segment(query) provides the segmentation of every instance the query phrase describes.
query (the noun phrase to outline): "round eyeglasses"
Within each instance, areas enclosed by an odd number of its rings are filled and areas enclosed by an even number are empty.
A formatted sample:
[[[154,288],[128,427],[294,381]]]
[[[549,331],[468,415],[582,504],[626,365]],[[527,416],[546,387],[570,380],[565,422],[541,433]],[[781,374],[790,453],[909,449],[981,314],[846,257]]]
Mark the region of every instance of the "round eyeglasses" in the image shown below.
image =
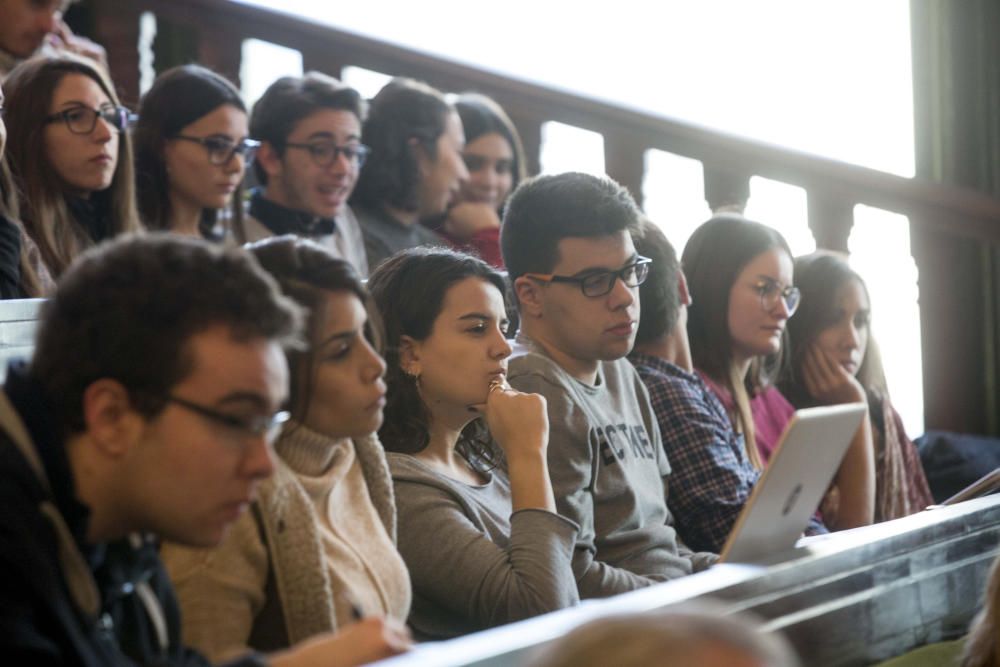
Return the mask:
[[[578,284],[585,297],[598,297],[603,296],[611,292],[617,280],[621,279],[624,284],[629,287],[638,287],[646,280],[652,260],[638,255],[634,261],[618,270],[592,272],[582,276],[565,276],[553,274],[525,273],[524,276],[531,279],[552,283],[558,282]]]
[[[759,295],[763,310],[770,312],[776,307],[781,298],[790,318],[794,314],[801,300],[801,293],[798,287],[792,286],[783,287],[778,281],[762,278],[753,288]]]
[[[109,106],[96,109],[82,106],[78,106],[49,115],[44,119],[46,123],[63,121],[72,133],[83,135],[90,134],[95,128],[98,117],[102,119],[119,133],[126,129],[138,119],[137,115],[130,112],[125,106]]]
[[[316,141],[307,143],[298,143],[286,142],[285,147],[307,150],[311,159],[317,167],[326,168],[332,165],[340,155],[344,156],[350,165],[358,169],[362,167],[367,157],[370,153],[370,148],[362,144],[356,144],[340,146],[332,141]]]
[[[233,142],[230,138],[220,136],[198,137],[183,135],[174,135],[172,139],[188,141],[200,144],[206,150],[210,164],[218,166],[228,164],[237,153],[242,156],[245,164],[249,165],[253,160],[260,145],[259,141],[244,138],[238,142]]]

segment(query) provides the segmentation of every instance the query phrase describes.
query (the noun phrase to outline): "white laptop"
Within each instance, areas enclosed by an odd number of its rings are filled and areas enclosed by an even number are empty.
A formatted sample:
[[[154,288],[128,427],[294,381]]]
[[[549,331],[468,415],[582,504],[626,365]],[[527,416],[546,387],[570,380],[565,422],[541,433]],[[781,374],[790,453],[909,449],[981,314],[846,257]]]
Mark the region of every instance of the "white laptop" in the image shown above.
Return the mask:
[[[866,414],[866,406],[862,402],[841,405],[810,408],[797,411],[787,426],[766,468],[760,477],[727,539],[720,556],[720,562],[743,563],[760,562],[794,546],[825,494],[847,450]]]

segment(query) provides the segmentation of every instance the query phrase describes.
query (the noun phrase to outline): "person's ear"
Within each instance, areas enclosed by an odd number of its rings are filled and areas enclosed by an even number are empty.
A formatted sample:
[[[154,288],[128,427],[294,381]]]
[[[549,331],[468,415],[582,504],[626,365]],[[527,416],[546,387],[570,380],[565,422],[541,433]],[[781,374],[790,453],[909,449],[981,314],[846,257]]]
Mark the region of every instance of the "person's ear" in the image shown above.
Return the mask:
[[[537,318],[542,316],[544,309],[544,304],[542,290],[543,286],[535,280],[525,276],[519,276],[513,283],[514,290],[518,300],[520,312],[524,315]]]
[[[399,348],[399,361],[401,370],[406,374],[412,377],[419,377],[421,373],[421,350],[420,342],[409,336],[402,335],[400,339]]]
[[[82,406],[85,428],[88,437],[102,453],[112,458],[119,458],[125,456],[139,439],[145,419],[134,410],[127,389],[117,380],[104,378],[91,383],[85,390],[82,397]]]
[[[677,273],[678,279],[678,293],[680,304],[683,306],[690,306],[693,302],[691,298],[686,278],[682,270],[678,269]]]
[[[262,141],[254,158],[255,162],[259,163],[269,178],[274,177],[280,174],[283,168],[282,157],[270,141]]]

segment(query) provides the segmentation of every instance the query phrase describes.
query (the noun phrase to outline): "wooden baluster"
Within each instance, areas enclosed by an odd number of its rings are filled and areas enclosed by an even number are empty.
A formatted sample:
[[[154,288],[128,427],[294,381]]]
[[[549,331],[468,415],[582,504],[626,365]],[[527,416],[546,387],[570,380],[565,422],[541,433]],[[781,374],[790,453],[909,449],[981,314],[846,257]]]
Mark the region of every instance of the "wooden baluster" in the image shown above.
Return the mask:
[[[848,241],[854,221],[853,212],[853,202],[820,193],[810,191],[807,196],[808,222],[818,248],[832,250],[848,254]]]
[[[94,34],[89,36],[105,48],[109,65],[111,77],[123,104],[135,108],[139,98],[139,56],[138,51],[140,10],[131,3],[123,3],[112,0],[92,0],[92,10],[94,17]]]
[[[703,164],[704,186],[704,197],[712,213],[731,212],[743,214],[750,196],[749,185],[750,174],[723,167],[712,166],[708,164]]]
[[[643,183],[647,142],[640,136],[622,132],[604,135],[605,172],[613,179],[628,189],[640,207],[643,203]]]

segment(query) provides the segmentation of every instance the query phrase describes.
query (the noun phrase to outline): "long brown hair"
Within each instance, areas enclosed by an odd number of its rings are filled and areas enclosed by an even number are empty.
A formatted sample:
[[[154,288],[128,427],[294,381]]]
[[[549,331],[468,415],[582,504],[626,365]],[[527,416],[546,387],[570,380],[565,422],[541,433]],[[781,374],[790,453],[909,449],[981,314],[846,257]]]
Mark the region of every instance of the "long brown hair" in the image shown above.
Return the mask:
[[[802,374],[805,354],[821,332],[831,324],[830,317],[837,307],[836,299],[839,289],[855,280],[871,303],[866,283],[849,265],[845,259],[829,251],[818,251],[795,259],[794,268],[795,281],[801,292],[801,305],[788,323],[788,330],[791,337],[791,362],[779,386],[791,403],[797,407],[806,407],[814,402],[806,390]],[[871,333],[870,322],[865,325],[868,336],[867,347],[857,374],[857,379],[869,396],[888,397],[888,389],[878,347]],[[879,412],[873,409],[872,414]]]
[[[288,408],[293,418],[301,425],[306,419],[315,381],[317,364],[315,346],[325,319],[325,297],[333,292],[346,291],[356,295],[365,307],[368,315],[367,335],[381,354],[381,329],[375,307],[355,269],[347,262],[332,255],[328,250],[309,240],[289,235],[268,238],[246,246],[260,264],[278,283],[282,292],[307,311],[306,347],[285,349],[290,375],[290,390]]]
[[[7,112],[5,118],[9,131],[8,158],[18,196],[22,219],[28,232],[37,244],[43,259],[54,277],[58,277],[81,252],[94,243],[87,233],[74,219],[66,203],[63,183],[46,158],[45,141],[45,126],[54,91],[67,74],[79,74],[92,79],[115,105],[121,104],[112,85],[100,67],[88,59],[70,54],[30,58],[13,69],[5,82]],[[126,131],[119,134],[117,161],[112,183],[104,192],[109,205],[113,235],[141,230],[135,204],[134,187],[134,172],[130,137]]]
[[[135,154],[137,198],[143,222],[152,230],[168,230],[171,216],[170,183],[164,152],[165,143],[174,137],[186,127],[222,106],[228,105],[246,114],[246,108],[236,87],[224,77],[204,67],[191,64],[170,69],[159,76],[141,100],[140,119],[132,131]],[[242,227],[244,179],[242,179],[231,196],[229,225]],[[202,223],[208,227],[203,234],[217,221],[220,211],[213,209],[202,209]]]
[[[788,345],[787,332],[783,333],[780,350],[776,355],[754,358],[745,378],[741,377],[732,355],[731,333],[728,324],[729,300],[732,286],[745,266],[760,254],[776,248],[784,251],[792,259],[790,248],[779,232],[763,224],[732,214],[721,214],[702,224],[691,236],[683,251],[682,264],[687,280],[692,303],[688,308],[688,332],[694,366],[729,391],[735,405],[734,426],[743,432],[747,457],[757,468],[762,466],[756,444],[754,424],[749,403],[751,397],[774,382],[783,366]]]

